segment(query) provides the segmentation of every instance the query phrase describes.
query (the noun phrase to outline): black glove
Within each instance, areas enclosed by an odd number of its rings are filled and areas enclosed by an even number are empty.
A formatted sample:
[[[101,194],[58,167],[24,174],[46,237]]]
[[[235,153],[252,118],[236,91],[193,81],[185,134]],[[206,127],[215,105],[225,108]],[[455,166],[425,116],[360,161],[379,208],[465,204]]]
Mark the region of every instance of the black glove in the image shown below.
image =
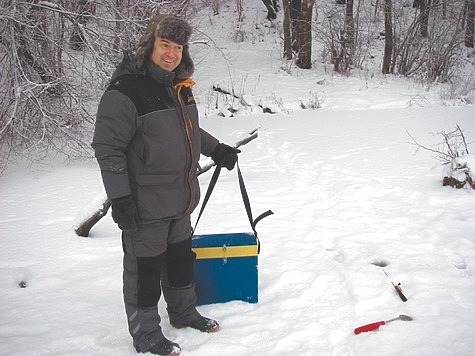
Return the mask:
[[[218,165],[222,167],[226,167],[228,170],[232,170],[237,162],[238,158],[237,154],[241,152],[239,149],[230,146],[222,143],[219,143],[213,151],[211,155],[212,160]]]
[[[130,194],[126,196],[114,199],[111,199],[112,207],[112,218],[118,225],[121,230],[137,230],[138,228],[139,217],[136,205]]]

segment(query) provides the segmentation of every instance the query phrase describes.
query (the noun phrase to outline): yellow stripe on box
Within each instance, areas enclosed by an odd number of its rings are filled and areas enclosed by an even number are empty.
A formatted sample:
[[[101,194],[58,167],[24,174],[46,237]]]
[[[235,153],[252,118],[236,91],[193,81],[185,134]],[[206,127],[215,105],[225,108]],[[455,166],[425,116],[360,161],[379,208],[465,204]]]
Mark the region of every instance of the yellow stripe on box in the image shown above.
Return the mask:
[[[231,246],[209,247],[196,247],[192,249],[196,254],[198,259],[226,258],[239,257],[244,257],[257,256],[257,245],[248,245],[244,246]]]

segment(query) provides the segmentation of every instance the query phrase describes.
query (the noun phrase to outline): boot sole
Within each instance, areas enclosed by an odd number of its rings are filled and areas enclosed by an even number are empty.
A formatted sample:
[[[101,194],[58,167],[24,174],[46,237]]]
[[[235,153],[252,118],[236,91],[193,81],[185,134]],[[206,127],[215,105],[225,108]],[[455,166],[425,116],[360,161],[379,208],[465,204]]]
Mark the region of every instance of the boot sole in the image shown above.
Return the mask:
[[[220,328],[220,327],[218,324],[217,326],[208,330],[202,330],[194,328],[192,329],[198,330],[202,332],[211,333],[217,332]],[[185,328],[188,327],[192,328],[191,326],[180,324],[171,324],[174,328],[179,329]]]
[[[179,355],[181,351],[177,351],[179,352],[173,352],[166,354],[162,354],[162,356],[179,356]],[[153,355],[153,352],[148,351],[142,352],[137,350],[138,353],[152,353]]]

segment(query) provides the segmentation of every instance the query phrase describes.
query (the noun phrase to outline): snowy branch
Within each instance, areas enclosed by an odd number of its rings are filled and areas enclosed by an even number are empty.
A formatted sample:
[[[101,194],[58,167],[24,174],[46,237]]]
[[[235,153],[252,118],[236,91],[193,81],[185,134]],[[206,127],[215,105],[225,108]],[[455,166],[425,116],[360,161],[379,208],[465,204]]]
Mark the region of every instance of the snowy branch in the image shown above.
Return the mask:
[[[446,167],[444,171],[443,186],[449,185],[453,187],[460,188],[467,186],[475,190],[475,159],[469,152],[467,142],[462,130],[458,124],[456,128],[448,133],[444,132],[439,133],[443,139],[443,149],[434,149],[420,144],[408,133],[409,137],[413,140],[411,144],[416,145],[418,149],[420,148],[437,154],[437,157]]]

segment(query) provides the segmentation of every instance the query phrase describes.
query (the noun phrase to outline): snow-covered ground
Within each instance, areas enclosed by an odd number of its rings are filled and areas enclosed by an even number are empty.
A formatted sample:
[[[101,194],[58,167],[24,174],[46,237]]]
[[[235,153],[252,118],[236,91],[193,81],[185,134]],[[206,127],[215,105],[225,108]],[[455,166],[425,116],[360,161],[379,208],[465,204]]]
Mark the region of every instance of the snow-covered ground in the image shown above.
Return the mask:
[[[443,87],[422,88],[403,79],[376,75],[345,77],[328,74],[321,65],[310,71],[283,70],[278,41],[271,37],[262,42],[221,43],[222,53],[206,47],[197,51],[196,94],[202,114],[202,126],[229,144],[260,125],[259,138],[241,149],[240,162],[255,216],[270,208],[275,213],[257,225],[262,248],[259,257],[259,302],[253,305],[238,301],[198,307],[203,314],[217,319],[223,328],[216,334],[204,334],[188,329],[176,330],[170,326],[161,300],[164,334],[180,344],[183,355],[433,355],[472,355],[475,351],[475,191],[441,186],[443,168],[432,153],[412,146],[409,134],[426,147],[443,142],[438,132],[449,131],[459,124],[468,140],[471,153],[475,152],[475,106],[452,105],[439,98]],[[92,229],[90,238],[78,238],[72,230],[78,215],[103,189],[97,164],[93,160],[67,165],[57,162],[29,169],[19,163],[2,174],[0,186],[0,355],[135,355],[127,328],[122,299],[122,254],[119,231],[108,214]],[[241,199],[235,171],[223,171],[196,233],[239,232],[250,230]],[[247,106],[236,103],[240,110],[235,118],[218,116],[227,103],[221,96],[216,110],[216,93],[208,89],[215,83],[244,95]],[[353,329],[367,323],[394,318],[403,313],[412,317],[414,321],[395,321],[373,332],[354,335]],[[409,301],[402,303],[390,282],[400,283]],[[321,109],[301,110],[300,103],[318,102]],[[207,173],[199,178],[204,191],[211,175]],[[263,114],[258,105],[271,107],[277,114]],[[373,263],[387,263],[384,271]],[[27,288],[17,286],[24,279]],[[229,35],[224,30],[221,42]]]

